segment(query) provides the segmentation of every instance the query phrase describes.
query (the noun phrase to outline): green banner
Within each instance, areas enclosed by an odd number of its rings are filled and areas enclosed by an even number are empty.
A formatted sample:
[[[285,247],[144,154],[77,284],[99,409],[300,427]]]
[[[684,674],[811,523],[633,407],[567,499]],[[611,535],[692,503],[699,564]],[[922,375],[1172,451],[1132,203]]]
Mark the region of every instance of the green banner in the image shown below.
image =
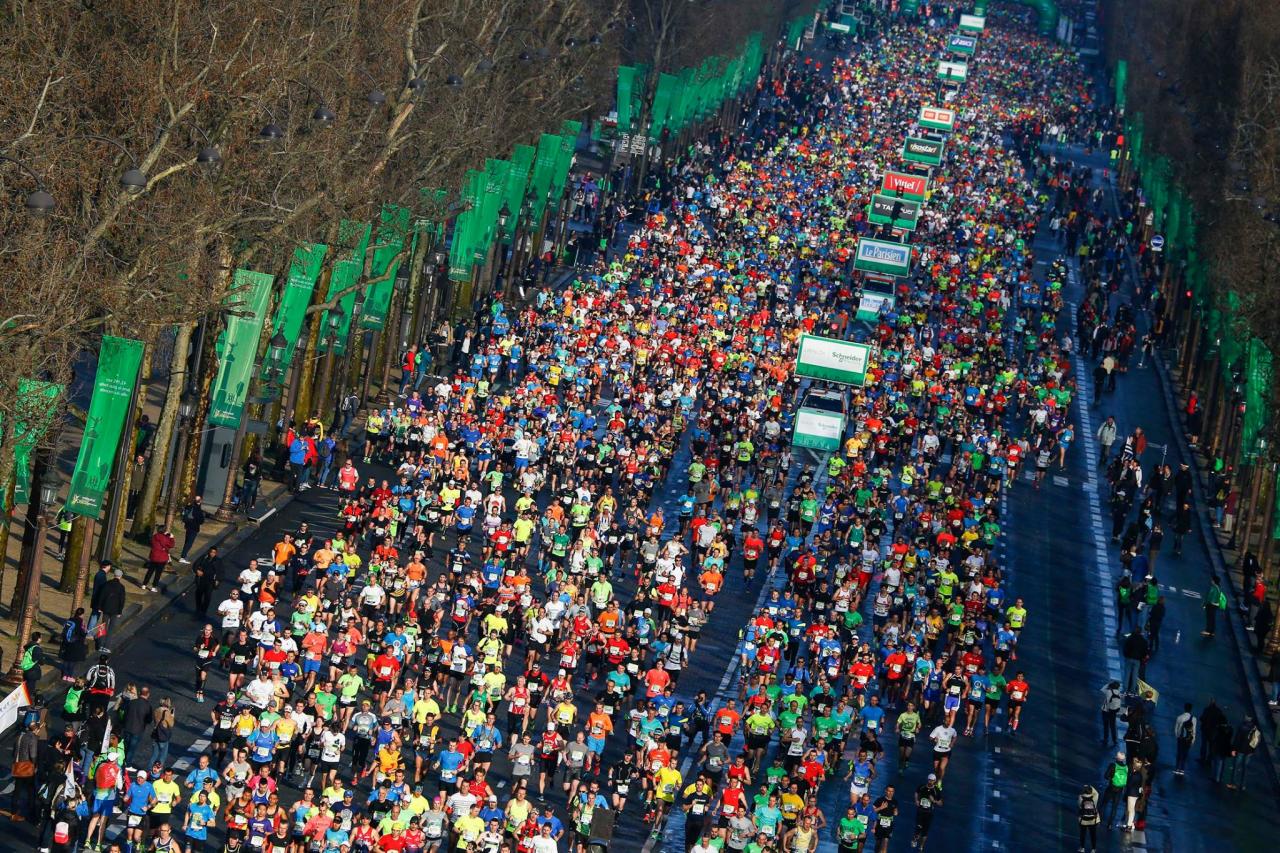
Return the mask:
[[[564,192],[572,164],[578,136],[581,129],[581,122],[573,120],[564,121],[561,133],[561,144],[552,188],[554,198],[559,199]]]
[[[232,290],[224,301],[224,305],[233,310],[228,315],[225,329],[219,339],[216,349],[219,365],[214,385],[208,419],[209,423],[234,429],[239,427],[244,410],[274,279],[270,274],[241,269],[236,271]]]
[[[536,222],[540,221],[548,200],[548,196],[554,179],[562,139],[558,135],[543,133],[540,138],[535,157],[532,179],[529,183],[528,195],[533,218]],[[535,245],[535,251],[541,251],[540,238]]]
[[[272,338],[279,331],[287,342],[280,366],[281,370],[287,370],[291,364],[312,295],[321,272],[328,249],[325,245],[308,243],[295,248],[288,275],[271,327]],[[263,365],[263,378],[268,367]]]
[[[139,341],[104,335],[97,365],[92,396],[86,419],[84,432],[71,482],[66,508],[69,513],[94,519],[100,518],[105,494],[130,411],[130,404],[144,352],[144,344]]]
[[[398,257],[404,249],[406,237],[409,233],[411,215],[409,209],[393,205],[384,205],[381,214],[376,246],[374,247],[370,270],[371,283],[366,286],[361,319],[361,328],[367,330],[381,330],[385,325],[395,284],[395,277],[403,259]]]
[[[638,68],[634,66],[619,66],[617,74],[617,91],[616,95],[617,111],[617,128],[619,132],[630,133],[634,118],[632,109],[634,96],[635,83],[638,78]]]
[[[372,231],[372,225],[342,219],[339,230],[339,244],[342,248],[334,252],[340,259],[334,261],[331,271],[329,288],[325,298],[327,303],[341,294],[345,294],[337,301],[343,315],[334,339],[329,326],[330,312],[326,311],[323,320],[321,338],[318,343],[320,351],[327,351],[333,337],[333,351],[338,355],[345,354],[350,333],[356,300],[356,286],[363,274],[365,258]]]
[[[64,388],[60,384],[28,379],[21,379],[18,388],[14,435],[15,477],[14,505],[28,503],[31,481],[31,454],[51,425],[56,411],[56,400]]]
[[[652,106],[649,133],[651,139],[655,140],[659,139],[671,116],[673,101],[677,95],[679,83],[679,79],[673,75],[662,72],[659,76]]]
[[[1127,61],[1118,59],[1115,71],[1115,103],[1118,110],[1124,111],[1127,103]]]
[[[509,244],[521,222],[523,203],[531,179],[536,150],[533,146],[521,144],[514,147],[508,181],[505,193],[505,199],[510,215],[502,237],[505,243]]]

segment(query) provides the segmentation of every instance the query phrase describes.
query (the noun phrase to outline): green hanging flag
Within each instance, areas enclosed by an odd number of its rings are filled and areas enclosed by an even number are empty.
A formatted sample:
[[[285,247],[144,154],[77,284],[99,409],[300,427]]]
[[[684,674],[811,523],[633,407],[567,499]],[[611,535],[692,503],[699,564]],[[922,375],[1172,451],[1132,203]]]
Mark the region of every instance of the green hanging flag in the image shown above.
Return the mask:
[[[104,335],[97,363],[93,390],[84,430],[66,504],[67,512],[97,520],[101,515],[106,490],[131,411],[130,406],[145,347],[140,341]]]
[[[31,454],[52,424],[56,410],[56,402],[64,387],[59,384],[36,380],[21,379],[18,386],[14,434],[15,480],[14,505],[28,503],[31,477]]]
[[[1127,83],[1127,61],[1118,59],[1115,71],[1115,102],[1116,106],[1120,111],[1124,111],[1127,101],[1126,95]]]
[[[555,174],[553,180],[553,198],[558,199],[563,195],[571,168],[576,147],[577,137],[581,127],[581,123],[576,121],[566,121],[562,129],[561,146],[558,156]]]
[[[536,149],[529,145],[521,144],[514,146],[504,199],[510,214],[502,236],[504,243],[510,244],[517,229],[520,225],[523,212],[523,203],[531,179]]]
[[[345,293],[338,301],[338,306],[341,310],[341,319],[335,336],[330,330],[331,312],[326,311],[322,324],[321,338],[318,343],[320,351],[328,351],[332,339],[333,352],[340,356],[346,353],[357,296],[356,286],[364,272],[365,259],[372,231],[371,224],[342,219],[339,229],[339,249],[335,250],[336,258],[331,269],[329,290],[325,298],[326,302],[333,300],[338,294]]]
[[[280,363],[281,372],[286,371],[291,365],[310,302],[329,248],[322,244],[307,243],[295,248],[289,271],[271,328],[271,336],[281,333],[287,343]],[[264,365],[262,375],[265,380],[269,366]]]
[[[396,276],[403,259],[399,257],[404,249],[406,238],[410,231],[410,212],[407,208],[387,204],[382,208],[376,246],[374,247],[370,270],[371,283],[366,286],[361,318],[361,328],[367,330],[380,330],[384,328],[395,286]]]
[[[539,222],[545,209],[553,183],[562,142],[560,136],[546,133],[542,133],[536,152],[532,179],[529,183],[528,196],[534,221]]]
[[[616,112],[617,118],[617,128],[619,132],[630,133],[633,119],[633,103],[635,83],[637,79],[638,68],[634,66],[619,66],[617,74]]]
[[[673,103],[678,95],[679,79],[673,75],[662,72],[659,76],[652,107],[649,131],[650,138],[656,141],[661,137],[662,132],[667,126],[671,118]]]
[[[274,279],[270,274],[241,269],[235,272],[232,290],[224,301],[225,306],[232,309],[216,348],[219,365],[213,389],[208,421],[213,424],[234,429],[239,427],[243,414]]]

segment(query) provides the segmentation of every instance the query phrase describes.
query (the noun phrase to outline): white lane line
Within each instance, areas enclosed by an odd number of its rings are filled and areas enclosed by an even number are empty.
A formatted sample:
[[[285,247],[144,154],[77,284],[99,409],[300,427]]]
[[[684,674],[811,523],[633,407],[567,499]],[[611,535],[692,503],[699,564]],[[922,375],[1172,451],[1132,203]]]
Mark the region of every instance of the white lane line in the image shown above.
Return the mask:
[[[1102,522],[1103,516],[1095,467],[1090,461],[1100,458],[1089,408],[1092,395],[1092,381],[1082,353],[1078,352],[1073,360],[1077,389],[1076,403],[1080,421],[1082,443],[1085,453],[1087,476],[1089,488],[1086,492],[1094,537],[1094,552],[1089,574],[1101,607],[1106,635],[1103,641],[1109,677],[1118,680],[1122,674],[1117,646],[1109,638],[1118,635],[1118,623],[1111,591],[1110,558]],[[1074,262],[1068,262],[1068,278],[1071,285],[1076,286],[1076,271]],[[1068,309],[1072,318],[1076,317],[1077,305],[1069,302]]]

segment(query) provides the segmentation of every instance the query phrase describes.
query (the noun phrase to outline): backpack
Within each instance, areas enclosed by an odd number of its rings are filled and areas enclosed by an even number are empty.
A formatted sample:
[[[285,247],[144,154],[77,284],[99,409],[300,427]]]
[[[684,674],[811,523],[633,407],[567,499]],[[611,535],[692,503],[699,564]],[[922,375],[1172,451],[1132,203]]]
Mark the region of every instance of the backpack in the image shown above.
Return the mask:
[[[69,644],[76,642],[78,635],[79,623],[74,619],[67,619],[63,627],[62,638],[64,643]]]
[[[1098,814],[1098,808],[1096,800],[1091,796],[1086,796],[1081,799],[1079,806],[1079,818],[1083,821],[1091,821],[1097,818]]]
[[[115,762],[107,761],[100,764],[94,775],[95,786],[99,789],[114,789],[119,779],[119,767]]]
[[[1261,737],[1260,734],[1260,730],[1256,727],[1252,727],[1247,736],[1247,743],[1250,749],[1256,750],[1260,744]]]
[[[1193,718],[1189,716],[1183,722],[1179,728],[1177,737],[1181,740],[1190,741],[1194,735],[1194,727]]]
[[[332,437],[326,437],[317,444],[317,452],[320,458],[327,459],[331,457],[335,443]]]

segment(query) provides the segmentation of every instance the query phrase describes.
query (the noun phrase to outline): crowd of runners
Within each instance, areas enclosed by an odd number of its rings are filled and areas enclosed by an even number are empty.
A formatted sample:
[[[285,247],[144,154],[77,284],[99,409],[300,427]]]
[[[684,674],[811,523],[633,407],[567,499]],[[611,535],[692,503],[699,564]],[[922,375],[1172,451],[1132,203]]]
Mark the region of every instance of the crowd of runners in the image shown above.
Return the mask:
[[[993,10],[965,84],[946,87],[935,76],[955,22],[948,3],[934,3],[935,26],[877,17],[873,34],[836,55],[791,55],[757,93],[735,134],[713,133],[670,168],[657,169],[617,250],[563,288],[542,288],[524,305],[492,301],[427,386],[366,413],[359,440],[325,444],[318,420],[298,432],[330,449],[314,487],[339,492],[335,532],[301,529],[280,539],[270,557],[238,567],[201,559],[207,628],[191,640],[193,693],[208,711],[209,746],[192,768],[175,773],[159,710],[103,657],[71,689],[65,715],[75,726],[54,743],[73,796],[56,799],[51,823],[74,825],[91,846],[138,850],[291,852],[578,851],[629,814],[644,820],[658,849],[809,853],[831,838],[842,853],[887,849],[892,836],[922,848],[945,815],[949,758],[987,737],[1016,737],[1024,715],[1034,726],[1036,673],[1019,667],[1018,642],[1030,614],[1000,561],[1002,491],[1013,478],[1062,466],[1072,444],[1073,344],[1098,323],[1086,310],[1077,329],[1058,328],[1063,267],[1038,278],[1029,247],[1041,222],[1056,214],[1066,240],[1092,243],[1105,222],[1085,219],[1089,198],[1070,194],[1071,170],[1044,164],[1036,151],[1050,125],[1069,136],[1093,130],[1087,81],[1073,58],[1014,16]],[[924,106],[946,104],[958,117],[913,235],[914,267],[873,321],[856,320],[862,276],[852,270],[858,237],[889,236],[865,211]],[[864,387],[849,389],[842,447],[818,463],[791,447],[792,414],[806,385],[792,374],[802,332],[870,342],[876,350]],[[707,659],[697,646],[724,596],[760,597],[742,631],[736,661]],[[678,683],[688,667],[738,670],[721,695],[682,693]],[[1144,771],[1120,755],[1109,772],[1126,790]],[[842,789],[838,811],[818,807],[824,785]],[[1117,529],[1135,553],[1151,533]]]

